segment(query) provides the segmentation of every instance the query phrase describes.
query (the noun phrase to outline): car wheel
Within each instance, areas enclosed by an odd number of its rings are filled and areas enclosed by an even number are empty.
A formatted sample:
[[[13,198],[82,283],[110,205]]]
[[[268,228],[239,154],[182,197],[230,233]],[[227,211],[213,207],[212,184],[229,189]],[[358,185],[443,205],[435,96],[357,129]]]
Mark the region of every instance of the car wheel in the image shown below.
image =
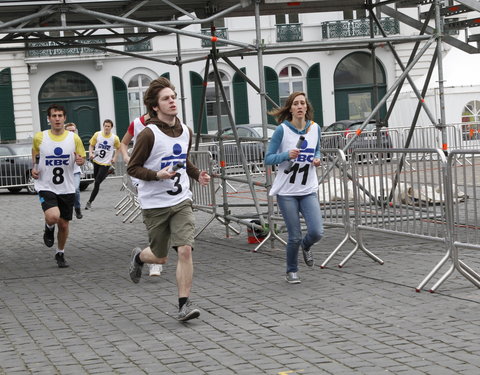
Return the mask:
[[[27,181],[28,185],[25,187],[28,193],[31,194],[35,194],[37,193],[34,186],[34,181],[35,181],[31,175],[30,176],[30,171],[27,177]]]
[[[20,187],[9,187],[11,188],[7,188],[9,192],[13,193],[17,193],[21,191],[22,188]]]

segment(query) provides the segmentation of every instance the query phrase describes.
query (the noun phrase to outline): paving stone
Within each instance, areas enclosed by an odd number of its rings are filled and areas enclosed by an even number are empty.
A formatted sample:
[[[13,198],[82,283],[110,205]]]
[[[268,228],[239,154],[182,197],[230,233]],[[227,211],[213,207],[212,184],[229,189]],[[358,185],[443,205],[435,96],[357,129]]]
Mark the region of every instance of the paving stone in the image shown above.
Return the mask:
[[[413,290],[444,254],[444,249],[438,243],[381,233],[364,233],[369,247],[386,261],[382,267],[358,252],[341,270],[333,264],[328,269],[308,268],[299,260],[301,285],[289,285],[284,280],[284,246],[276,242],[273,249],[265,245],[256,253],[252,252],[255,246],[248,244],[246,231],[226,239],[222,225],[214,219],[196,240],[194,255],[195,272],[191,299],[202,311],[200,318],[182,325],[166,314],[176,310],[178,302],[175,277],[176,255],[173,251],[161,277],[151,279],[145,271],[139,284],[130,282],[128,271],[131,249],[136,245],[147,246],[147,234],[141,219],[129,224],[122,223],[123,217],[115,215],[114,205],[121,199],[120,180],[110,179],[103,183],[94,208],[84,213],[84,219],[72,221],[65,255],[72,267],[59,270],[53,259],[54,251],[43,246],[43,218],[37,197],[22,193],[14,194],[0,191],[2,245],[0,260],[0,375],[35,374],[143,374],[275,375],[285,370],[304,375],[335,374],[480,374],[480,316],[477,312],[480,300],[477,288],[458,276],[450,277],[436,293],[417,293]],[[344,228],[326,228],[326,237],[313,248],[318,264],[341,242]],[[480,254],[474,251],[464,252],[470,267],[479,270]],[[199,226],[208,222],[210,214],[194,212]],[[90,194],[82,191],[82,202]]]

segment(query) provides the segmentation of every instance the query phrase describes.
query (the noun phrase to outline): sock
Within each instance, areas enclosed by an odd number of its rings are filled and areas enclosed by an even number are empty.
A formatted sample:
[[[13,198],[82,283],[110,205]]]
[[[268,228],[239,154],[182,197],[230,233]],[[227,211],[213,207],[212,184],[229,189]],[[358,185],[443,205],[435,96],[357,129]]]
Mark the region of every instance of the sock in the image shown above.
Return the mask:
[[[143,264],[145,263],[141,261],[140,258],[140,253],[138,253],[135,257],[135,262],[141,266],[145,265]]]
[[[55,226],[55,223],[54,225],[50,225],[46,223],[44,224],[46,225],[48,229],[52,230]]]
[[[181,309],[186,302],[187,302],[188,298],[189,297],[180,297],[179,300],[179,310],[181,310]]]
[[[64,250],[57,249],[56,252],[56,254],[61,253],[63,254],[64,252]]]

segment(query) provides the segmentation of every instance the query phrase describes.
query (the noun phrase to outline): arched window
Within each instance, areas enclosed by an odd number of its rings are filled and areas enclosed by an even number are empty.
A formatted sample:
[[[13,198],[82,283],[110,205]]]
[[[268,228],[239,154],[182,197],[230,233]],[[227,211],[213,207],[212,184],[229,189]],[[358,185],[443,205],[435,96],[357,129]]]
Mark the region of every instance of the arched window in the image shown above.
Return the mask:
[[[75,72],[66,71],[64,72],[60,72],[55,74],[46,81],[42,87],[39,94],[39,99],[42,100],[59,98],[88,97],[96,97],[97,94],[94,85],[84,76]]]
[[[281,70],[279,74],[279,80],[280,106],[284,105],[288,97],[292,92],[299,91],[304,91],[304,84],[305,78],[303,74],[300,69],[293,65],[288,65]]]
[[[376,104],[374,97],[375,90],[374,83],[373,63],[371,54],[364,52],[355,52],[348,55],[342,60],[338,64],[334,74],[335,96],[335,112],[337,121],[348,119],[353,120],[363,120],[371,113]],[[378,101],[386,94],[386,75],[378,59],[377,58],[375,66],[375,77],[376,77]],[[384,117],[386,113],[386,104],[380,110],[380,118]]]
[[[143,103],[144,94],[149,85],[151,81],[150,77],[144,74],[137,74],[131,78],[128,84],[128,99],[129,115],[130,121],[132,121],[146,112],[146,108]]]
[[[466,104],[463,109],[462,114],[462,122],[467,124],[462,125],[462,130],[463,140],[475,140],[480,139],[480,100],[473,100]]]
[[[208,84],[206,90],[206,102],[207,124],[208,132],[216,132],[218,129],[217,123],[218,105],[216,99],[215,85],[216,87],[215,72],[210,72],[207,78]],[[226,73],[219,71],[220,76],[227,100],[227,103],[224,102],[220,91],[219,90],[220,111],[222,127],[230,127],[228,116],[227,106],[231,107],[230,90],[230,80]]]

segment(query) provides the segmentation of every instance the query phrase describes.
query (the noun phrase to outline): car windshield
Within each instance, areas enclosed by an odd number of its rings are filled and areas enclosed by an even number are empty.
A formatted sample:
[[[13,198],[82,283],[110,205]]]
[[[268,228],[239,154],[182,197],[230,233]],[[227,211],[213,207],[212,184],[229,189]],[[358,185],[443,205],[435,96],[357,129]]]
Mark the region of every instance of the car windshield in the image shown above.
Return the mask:
[[[275,131],[276,130],[269,127],[267,127],[267,135],[268,139],[270,139]],[[260,127],[256,127],[252,128],[253,130],[261,136],[263,133],[263,128],[259,126]]]
[[[32,145],[30,144],[16,144],[11,147],[14,151],[13,151],[15,155],[31,155],[32,151]]]
[[[261,137],[263,133],[263,128],[260,126],[256,126],[254,127],[239,127],[238,126],[237,131],[240,137],[256,137],[258,134],[258,138],[262,138]],[[269,140],[272,136],[275,130],[275,128],[271,128],[272,127],[267,127],[267,136]],[[229,129],[225,130],[224,135],[227,135],[231,136],[233,135],[233,131],[232,129]]]
[[[376,129],[376,127],[375,123],[368,123],[366,127],[362,130],[365,131],[371,131]],[[354,131],[360,128],[362,124],[356,124],[349,127],[348,130],[353,131]]]

